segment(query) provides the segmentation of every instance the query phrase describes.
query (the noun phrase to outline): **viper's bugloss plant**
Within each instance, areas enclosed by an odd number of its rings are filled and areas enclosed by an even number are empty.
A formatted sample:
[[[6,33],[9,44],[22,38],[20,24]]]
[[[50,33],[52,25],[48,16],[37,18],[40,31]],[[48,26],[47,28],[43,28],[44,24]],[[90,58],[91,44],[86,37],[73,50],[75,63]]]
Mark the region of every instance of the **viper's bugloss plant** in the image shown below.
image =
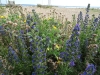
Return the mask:
[[[83,15],[81,11],[80,11],[79,15],[78,13],[77,24],[81,24],[83,21]]]
[[[80,30],[80,28],[79,24],[76,24],[69,39],[68,41],[67,39],[66,46],[66,50],[65,51],[60,53],[60,57],[65,61],[66,61],[70,62],[70,66],[74,66],[75,64],[74,63],[78,60],[79,60],[81,56],[80,45],[79,36],[80,32],[79,34]]]
[[[13,63],[14,62],[18,62],[19,60],[18,56],[14,49],[10,46],[9,45],[8,52],[8,58],[9,62]]]
[[[86,68],[85,71],[80,75],[94,75],[96,71],[96,66],[93,64],[89,63]]]
[[[64,23],[64,16],[61,12],[59,17],[59,14],[55,11],[57,10],[53,10],[53,13],[48,13],[52,15],[49,15],[46,19],[46,16],[42,13],[41,17],[33,8],[32,12],[28,13],[26,16],[19,10],[21,14],[19,15],[17,12],[13,14],[12,9],[13,8],[11,8],[7,18],[3,17],[5,16],[0,16],[0,74],[3,75],[100,75],[100,63],[99,65],[100,59],[100,45],[99,47],[100,41],[100,13],[97,18],[94,14],[91,19],[89,12],[90,8],[90,4],[89,3],[86,9],[86,13],[84,17],[84,14],[81,10],[79,13],[77,18],[76,20],[76,15],[73,15],[73,21],[69,22],[67,18]],[[53,16],[53,17],[50,16],[54,15]],[[63,26],[66,25],[65,27]]]
[[[6,34],[3,26],[0,26],[0,35],[5,35]]]
[[[30,47],[31,45],[32,53],[33,53],[32,58],[33,69],[33,73],[31,74],[35,73],[37,75],[45,75],[46,71],[45,73],[46,67],[46,51],[43,45],[43,42],[41,37],[37,36],[35,40],[36,41],[32,41]],[[36,44],[35,48],[34,45],[34,44]]]

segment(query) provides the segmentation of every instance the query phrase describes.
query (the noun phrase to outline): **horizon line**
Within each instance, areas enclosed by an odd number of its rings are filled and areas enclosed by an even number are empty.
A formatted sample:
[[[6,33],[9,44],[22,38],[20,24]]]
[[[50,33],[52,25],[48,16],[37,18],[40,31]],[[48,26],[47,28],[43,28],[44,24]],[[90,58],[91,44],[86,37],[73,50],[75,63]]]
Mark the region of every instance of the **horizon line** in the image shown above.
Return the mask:
[[[68,5],[68,7],[88,7],[86,6],[76,6]],[[67,7],[67,5],[62,6],[64,5],[48,5],[51,6],[56,6]],[[28,5],[39,5],[37,4],[25,4]],[[100,7],[100,6],[89,6],[92,7]],[[18,4],[21,5],[26,5],[24,4]],[[49,4],[45,4],[43,5],[47,5]],[[39,4],[42,5],[44,4]],[[6,2],[6,4],[7,4],[7,3]],[[1,3],[1,5],[2,5],[2,4]],[[5,4],[4,3],[4,5],[5,5]],[[16,4],[15,3],[15,5],[16,5]]]

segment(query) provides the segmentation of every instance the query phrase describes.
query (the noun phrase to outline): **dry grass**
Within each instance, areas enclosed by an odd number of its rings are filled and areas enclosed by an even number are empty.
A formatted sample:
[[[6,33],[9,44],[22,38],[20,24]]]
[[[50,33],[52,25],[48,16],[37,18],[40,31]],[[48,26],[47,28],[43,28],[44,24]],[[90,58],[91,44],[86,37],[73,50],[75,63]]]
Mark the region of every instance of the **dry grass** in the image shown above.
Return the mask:
[[[37,7],[35,6],[36,7],[28,6],[22,6],[24,7],[19,6],[15,7],[17,6],[13,7],[6,7],[8,8],[5,7],[1,9],[0,7],[0,15],[3,14],[4,15],[8,15],[10,13],[18,13],[22,15],[20,16],[28,16],[26,15],[32,12],[32,8],[33,9],[39,14],[41,18],[47,18],[54,17],[58,19],[62,22],[68,20],[68,21],[72,21],[72,15],[74,15],[75,13],[76,18],[80,11],[84,12],[83,13],[83,16],[85,16],[85,14],[86,10],[83,8],[63,8],[57,7],[47,8],[49,9]],[[95,14],[96,18],[100,13],[99,14],[100,10],[100,9],[90,9],[90,12],[89,13],[91,18],[93,14]]]

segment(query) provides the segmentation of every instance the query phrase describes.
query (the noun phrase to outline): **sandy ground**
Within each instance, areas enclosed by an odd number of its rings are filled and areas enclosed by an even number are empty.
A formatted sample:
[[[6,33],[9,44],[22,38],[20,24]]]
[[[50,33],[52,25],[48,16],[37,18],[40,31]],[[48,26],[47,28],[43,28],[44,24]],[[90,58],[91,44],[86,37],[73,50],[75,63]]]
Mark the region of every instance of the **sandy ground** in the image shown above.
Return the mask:
[[[72,21],[72,15],[74,15],[75,13],[76,18],[81,10],[83,14],[83,18],[85,16],[86,10],[87,9],[81,8],[62,8],[58,7],[46,8],[32,7],[23,7],[24,10],[26,8],[28,12],[32,12],[31,11],[33,8],[37,13],[43,15],[41,16],[45,15],[47,18],[50,13],[54,14],[51,12],[55,11],[55,16],[56,14],[60,16],[65,16],[62,18],[66,18],[70,21]],[[90,15],[90,19],[94,13],[96,17],[100,14],[100,9],[91,9],[89,13]]]
[[[52,16],[51,15],[53,16],[53,12],[54,12],[54,16],[57,18],[61,18],[66,19],[67,17],[67,20],[72,21],[72,15],[74,15],[75,13],[76,19],[78,15],[81,10],[83,14],[83,18],[85,16],[86,10],[85,8],[63,8],[59,7],[45,8],[36,7],[35,5],[35,7],[29,6],[24,6],[19,10],[23,11],[23,12],[25,16],[33,11],[31,10],[34,9],[39,15],[40,13],[40,17],[44,17],[48,18]],[[90,14],[90,18],[94,13],[96,17],[100,14],[100,9],[91,9],[89,13]],[[9,14],[7,12],[4,14]],[[8,9],[5,10],[10,11]],[[14,10],[15,12],[18,10]],[[12,9],[12,8],[11,7],[11,9]],[[13,7],[13,9],[14,9],[14,8]]]

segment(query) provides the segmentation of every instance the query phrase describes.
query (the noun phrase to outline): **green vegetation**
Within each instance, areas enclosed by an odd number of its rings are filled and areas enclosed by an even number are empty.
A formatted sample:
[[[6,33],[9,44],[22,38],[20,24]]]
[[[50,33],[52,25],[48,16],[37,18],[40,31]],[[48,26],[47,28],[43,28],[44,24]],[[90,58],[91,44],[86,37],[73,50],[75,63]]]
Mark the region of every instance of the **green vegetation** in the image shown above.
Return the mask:
[[[100,75],[100,63],[99,65],[100,59],[100,45],[99,47],[100,41],[100,15],[97,16],[99,17],[95,17],[95,14],[90,20],[89,15],[90,5],[89,3],[86,9],[86,14],[85,19],[83,16],[81,10],[78,16],[76,21],[76,19],[75,15],[71,16],[73,17],[73,21],[71,22],[67,21],[63,22],[63,18],[59,19],[55,18],[53,13],[53,17],[48,17],[48,19],[42,18],[41,19],[37,13],[36,13],[34,9],[32,10],[32,14],[28,14],[26,18],[23,14],[22,11],[16,9],[15,12],[11,10],[9,12],[8,16],[6,16],[0,15],[0,71],[1,75]]]

